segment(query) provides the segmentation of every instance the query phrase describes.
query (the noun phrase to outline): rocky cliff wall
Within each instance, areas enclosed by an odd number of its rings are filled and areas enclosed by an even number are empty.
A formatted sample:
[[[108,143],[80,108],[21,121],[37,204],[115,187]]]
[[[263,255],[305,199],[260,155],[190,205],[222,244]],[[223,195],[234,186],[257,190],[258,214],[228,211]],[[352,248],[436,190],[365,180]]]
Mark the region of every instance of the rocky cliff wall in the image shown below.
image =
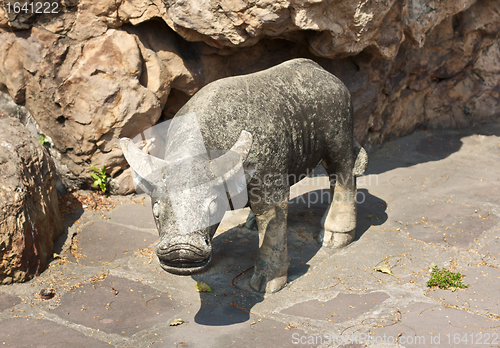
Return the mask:
[[[27,129],[18,119],[7,117],[0,112],[0,284],[25,281],[42,272],[46,267],[49,261],[53,257],[54,241],[65,231],[59,208],[56,190],[55,169],[52,159],[39,141],[30,134]]]
[[[496,0],[309,0],[254,1],[234,0],[215,1],[199,0],[183,1],[165,0],[64,0],[48,9],[51,13],[32,14],[29,4],[27,14],[12,1],[0,5],[0,87],[18,103],[26,106],[61,155],[56,158],[58,167],[66,170],[66,185],[89,184],[90,165],[105,166],[114,178],[114,190],[123,193],[131,190],[129,173],[116,139],[125,136],[132,136],[165,118],[169,118],[202,86],[222,77],[253,72],[295,57],[310,57],[344,81],[353,96],[356,139],[365,144],[374,144],[410,133],[418,128],[465,127],[494,119],[500,114],[500,3]]]

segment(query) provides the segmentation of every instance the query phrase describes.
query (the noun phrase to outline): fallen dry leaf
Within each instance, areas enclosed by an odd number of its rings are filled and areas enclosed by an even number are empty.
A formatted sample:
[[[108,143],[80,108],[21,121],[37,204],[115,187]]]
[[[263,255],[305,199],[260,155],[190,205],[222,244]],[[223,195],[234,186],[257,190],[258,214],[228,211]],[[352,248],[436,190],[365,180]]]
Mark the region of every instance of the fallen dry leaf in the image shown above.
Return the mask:
[[[185,322],[182,319],[178,318],[177,319],[173,319],[175,320],[173,321],[168,325],[173,326],[177,326],[182,324]]]
[[[205,283],[201,281],[197,281],[195,287],[196,287],[196,291],[200,293],[204,292],[208,292],[213,293],[212,289]]]
[[[374,267],[374,270],[377,271],[388,274],[396,278],[399,278],[393,274],[389,266],[384,264],[385,265],[382,265]]]

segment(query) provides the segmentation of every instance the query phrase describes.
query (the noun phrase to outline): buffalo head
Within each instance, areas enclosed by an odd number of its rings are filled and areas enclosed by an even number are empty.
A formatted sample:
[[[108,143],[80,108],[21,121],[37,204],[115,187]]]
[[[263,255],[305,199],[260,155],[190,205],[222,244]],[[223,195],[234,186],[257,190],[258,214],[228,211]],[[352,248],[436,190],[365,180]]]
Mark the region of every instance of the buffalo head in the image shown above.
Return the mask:
[[[201,151],[192,151],[188,148],[178,151],[182,144],[177,144],[177,151],[168,151],[164,159],[153,156],[138,148],[131,139],[122,138],[120,142],[125,157],[132,169],[135,184],[151,196],[153,214],[160,238],[156,248],[156,253],[163,269],[173,274],[188,275],[202,271],[209,265],[212,253],[212,238],[225,213],[229,208],[229,200],[240,209],[247,202],[246,179],[250,176],[244,170],[242,165],[248,156],[252,142],[252,134],[242,130],[240,137],[231,149],[218,157],[213,152]]]

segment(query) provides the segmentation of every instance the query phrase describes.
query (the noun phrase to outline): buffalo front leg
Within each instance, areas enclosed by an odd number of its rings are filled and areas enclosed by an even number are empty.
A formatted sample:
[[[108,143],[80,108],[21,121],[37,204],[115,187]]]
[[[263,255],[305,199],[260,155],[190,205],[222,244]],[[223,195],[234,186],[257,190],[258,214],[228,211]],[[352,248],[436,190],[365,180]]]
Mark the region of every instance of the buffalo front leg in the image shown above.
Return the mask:
[[[289,263],[287,249],[287,224],[288,202],[284,201],[268,209],[260,214],[255,214],[256,219],[259,232],[259,250],[254,269],[254,273],[250,281],[251,288],[259,292],[272,293],[276,292],[285,286],[287,279],[287,274]]]

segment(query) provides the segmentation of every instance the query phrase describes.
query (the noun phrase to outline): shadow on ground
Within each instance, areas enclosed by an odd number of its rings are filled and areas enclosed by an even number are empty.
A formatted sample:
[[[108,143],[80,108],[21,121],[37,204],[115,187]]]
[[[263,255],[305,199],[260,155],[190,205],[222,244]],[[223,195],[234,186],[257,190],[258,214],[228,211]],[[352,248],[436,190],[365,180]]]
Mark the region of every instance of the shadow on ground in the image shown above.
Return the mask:
[[[236,324],[248,321],[252,312],[252,308],[258,303],[264,300],[264,294],[253,291],[249,286],[249,281],[253,272],[253,267],[258,251],[258,232],[250,230],[240,225],[218,235],[213,240],[214,253],[210,269],[204,273],[191,276],[197,281],[205,282],[210,285],[214,293],[200,293],[201,307],[195,317],[195,321],[202,325],[219,326]],[[320,220],[328,205],[327,201],[319,201],[314,197],[326,197],[329,193],[329,189],[321,189],[305,193],[300,200],[292,200],[289,204],[288,227],[288,249],[290,264],[288,275],[288,284],[306,274],[310,269],[309,261],[315,257],[321,246],[317,241],[320,229]],[[358,205],[356,240],[359,240],[371,225],[381,225],[387,220],[386,207],[386,202],[372,195],[366,189],[361,189],[358,196],[363,198]],[[332,249],[326,249],[330,255],[338,251]]]
[[[81,202],[78,199],[74,192],[68,192],[58,197],[59,208],[64,225],[64,231],[54,244],[54,252],[58,254],[62,254],[64,244],[68,237],[68,233],[69,229],[85,212]]]
[[[369,154],[370,164],[365,175],[374,174],[380,174],[393,169],[413,166],[421,163],[441,160],[459,151],[463,145],[463,138],[474,135],[495,136],[500,136],[500,124],[494,123],[476,126],[467,129],[442,131],[426,130],[417,131],[409,135],[390,142],[388,142],[378,148],[375,154]]]

